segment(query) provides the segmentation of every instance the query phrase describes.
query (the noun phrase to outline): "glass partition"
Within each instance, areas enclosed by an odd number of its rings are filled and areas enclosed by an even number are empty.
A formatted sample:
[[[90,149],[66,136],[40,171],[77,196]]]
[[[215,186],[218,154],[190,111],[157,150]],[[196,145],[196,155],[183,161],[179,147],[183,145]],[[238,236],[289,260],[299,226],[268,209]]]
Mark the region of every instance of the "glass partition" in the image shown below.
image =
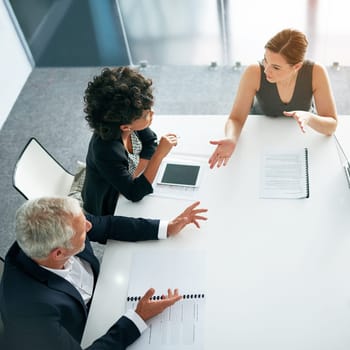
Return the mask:
[[[296,28],[305,32],[309,40],[307,57],[327,65],[337,62],[341,65],[350,66],[350,52],[347,48],[347,41],[350,35],[347,2],[342,0],[296,0],[289,2],[270,0],[83,0],[2,0],[7,6],[19,33],[33,58],[37,66],[95,66],[133,64],[170,65],[211,65],[246,65],[261,59],[266,41],[278,31],[288,27]]]
[[[126,39],[130,47],[131,60],[135,63],[146,61],[152,64],[209,64],[214,61],[223,65],[248,64],[256,61],[262,58],[265,42],[283,28],[295,28],[305,32],[309,40],[307,58],[329,65],[338,62],[342,65],[350,65],[350,52],[347,48],[346,40],[350,35],[350,28],[347,17],[348,16],[347,3],[341,0],[295,0],[291,2],[278,2],[274,0],[163,0],[116,0],[120,8],[120,15],[125,28]]]
[[[135,63],[142,61],[147,61],[153,64],[207,64],[208,60],[217,61],[222,59],[219,19],[217,1],[207,0],[117,0],[125,30],[126,38],[130,48],[131,60]]]

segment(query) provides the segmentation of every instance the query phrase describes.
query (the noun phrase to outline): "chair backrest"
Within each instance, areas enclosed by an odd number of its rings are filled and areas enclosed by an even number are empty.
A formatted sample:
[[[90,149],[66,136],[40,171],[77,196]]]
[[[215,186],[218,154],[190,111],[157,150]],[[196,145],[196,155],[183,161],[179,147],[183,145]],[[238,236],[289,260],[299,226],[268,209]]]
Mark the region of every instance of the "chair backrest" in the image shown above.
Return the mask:
[[[13,179],[13,185],[25,198],[30,199],[46,196],[65,196],[69,193],[74,177],[74,176],[61,166],[54,158],[35,138],[31,138],[23,150],[16,164]]]

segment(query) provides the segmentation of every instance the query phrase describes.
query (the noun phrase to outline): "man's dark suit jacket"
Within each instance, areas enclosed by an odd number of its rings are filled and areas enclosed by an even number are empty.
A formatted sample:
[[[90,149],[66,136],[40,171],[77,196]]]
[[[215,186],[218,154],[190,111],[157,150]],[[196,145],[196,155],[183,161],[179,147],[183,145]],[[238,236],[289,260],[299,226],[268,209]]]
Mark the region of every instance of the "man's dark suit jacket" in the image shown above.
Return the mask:
[[[108,141],[103,140],[97,134],[93,134],[90,141],[86,161],[86,176],[82,191],[82,196],[86,212],[95,215],[113,215],[115,210],[119,194],[120,193],[128,199],[132,201],[139,201],[146,195],[153,192],[152,186],[143,174],[134,179],[129,172],[128,156],[121,139],[117,139]],[[157,145],[157,135],[149,128],[136,132],[142,144],[142,150],[140,154],[140,158],[149,160],[155,152]]]
[[[81,349],[80,344],[87,318],[88,311],[78,291],[66,280],[43,268],[27,256],[15,242],[6,254],[4,271],[0,287],[0,309],[5,327],[5,339],[7,343],[7,349],[16,350],[64,350]],[[92,222],[92,227],[87,236],[85,249],[78,256],[90,263],[96,281],[99,271],[99,263],[91,247],[90,240],[105,244],[108,239],[128,241],[134,241],[156,239],[158,234],[159,220],[136,219],[117,216],[97,217],[87,215],[87,219]],[[94,342],[88,349],[101,350],[114,349],[112,350],[124,349],[141,335],[133,322],[123,316],[108,330],[106,334]]]

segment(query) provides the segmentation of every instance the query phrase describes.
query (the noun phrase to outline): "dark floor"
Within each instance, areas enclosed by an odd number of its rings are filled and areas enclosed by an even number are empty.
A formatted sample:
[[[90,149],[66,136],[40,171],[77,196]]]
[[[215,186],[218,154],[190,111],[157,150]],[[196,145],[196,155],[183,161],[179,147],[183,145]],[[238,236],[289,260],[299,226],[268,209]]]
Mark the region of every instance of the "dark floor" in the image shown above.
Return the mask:
[[[75,170],[77,160],[84,160],[90,135],[84,119],[82,96],[87,83],[93,75],[100,72],[100,68],[36,68],[32,72],[8,118],[0,132],[0,174],[2,180],[0,184],[1,199],[0,204],[1,221],[0,234],[0,256],[4,256],[7,250],[14,240],[13,224],[15,211],[24,200],[22,196],[12,187],[12,175],[17,158],[30,137],[34,136],[71,172]],[[206,66],[150,66],[143,70],[143,74],[153,79],[155,91],[155,114],[228,114],[231,106],[241,73],[229,67],[220,67],[215,70],[211,70]],[[350,101],[347,96],[350,89],[350,68],[346,67],[338,70],[329,67],[329,73],[336,101],[339,114],[350,114]],[[102,252],[97,248],[98,253]]]

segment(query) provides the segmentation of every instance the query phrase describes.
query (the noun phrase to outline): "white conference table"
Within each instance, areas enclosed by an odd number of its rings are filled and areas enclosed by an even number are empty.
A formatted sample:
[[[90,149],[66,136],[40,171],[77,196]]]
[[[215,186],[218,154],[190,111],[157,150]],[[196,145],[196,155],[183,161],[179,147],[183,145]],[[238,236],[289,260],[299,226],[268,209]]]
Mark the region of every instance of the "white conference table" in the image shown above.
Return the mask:
[[[203,223],[200,230],[191,225],[187,227],[177,236],[167,240],[132,243],[108,241],[82,344],[86,346],[103,334],[124,311],[128,287],[130,265],[134,253],[170,249],[203,251],[206,255],[205,349],[274,350],[349,350],[350,344],[350,192],[333,138],[324,136],[308,129],[306,134],[301,133],[294,120],[285,117],[276,119],[260,116],[249,116],[234,154],[227,166],[211,170],[207,167],[198,196],[202,207],[208,208],[208,221]],[[278,150],[309,148],[310,199],[263,199],[259,197],[262,152],[265,148]],[[211,116],[155,116],[152,128],[160,135],[171,131],[180,135],[180,143],[171,153],[197,155],[207,160],[214,148],[208,140],[222,138],[226,116]],[[116,212],[120,215],[169,219],[176,216],[192,201],[149,195],[136,204],[120,198]],[[345,122],[343,127],[350,131],[350,124]]]

